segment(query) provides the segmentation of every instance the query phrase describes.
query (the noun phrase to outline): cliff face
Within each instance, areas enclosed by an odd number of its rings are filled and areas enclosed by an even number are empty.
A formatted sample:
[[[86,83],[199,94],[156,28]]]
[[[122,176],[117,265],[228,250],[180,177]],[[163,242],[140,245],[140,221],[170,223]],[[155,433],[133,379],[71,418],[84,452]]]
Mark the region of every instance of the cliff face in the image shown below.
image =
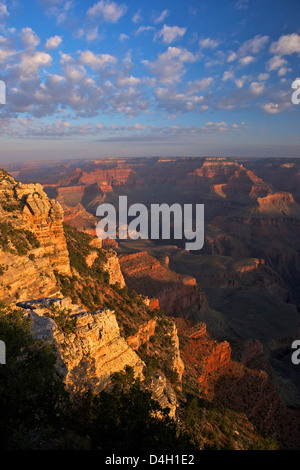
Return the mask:
[[[257,211],[260,213],[271,214],[285,214],[289,215],[296,211],[299,213],[299,208],[297,203],[296,205],[294,198],[292,194],[285,192],[280,193],[276,193],[270,194],[265,197],[257,199],[258,207]]]
[[[151,299],[158,299],[160,308],[170,315],[175,316],[182,315],[193,306],[200,306],[201,300],[200,292],[195,279],[191,276],[181,275],[161,265],[159,261],[145,252],[126,255],[121,255],[119,258],[121,267],[125,281],[129,288],[135,289],[137,292],[147,296]]]
[[[176,325],[180,334],[184,339],[184,344],[181,349],[183,361],[186,366],[186,372],[200,389],[202,391],[206,392],[210,379],[216,372],[220,371],[226,374],[226,369],[231,360],[231,347],[227,341],[220,342],[213,339],[207,331],[206,324],[201,322],[191,326],[188,321],[181,319],[176,319]]]
[[[9,302],[16,298],[22,299],[43,296],[55,295],[59,293],[56,283],[54,271],[64,274],[70,274],[69,256],[63,230],[63,211],[60,205],[54,200],[49,199],[39,184],[33,184],[25,185],[17,182],[9,176],[1,172],[0,177],[0,235],[1,239],[0,252],[0,293],[2,301]]]
[[[201,386],[206,384],[209,376],[214,372],[220,369],[224,369],[225,366],[230,362],[231,356],[231,349],[229,343],[225,341],[213,346],[211,350],[204,353],[203,362],[203,373],[199,378],[199,382]]]
[[[79,183],[84,184],[91,184],[98,183],[107,192],[112,191],[112,186],[119,186],[124,184],[136,174],[129,168],[123,167],[123,169],[121,164],[119,168],[107,169],[103,169],[95,170],[89,173],[83,172],[81,177],[79,179]]]
[[[66,223],[75,228],[91,235],[92,236],[96,237],[96,229],[97,221],[96,217],[91,214],[83,207],[81,203],[77,203],[76,206],[69,206],[65,204],[61,204],[64,211],[64,219]]]
[[[150,339],[155,333],[156,323],[156,319],[154,318],[145,324],[141,325],[141,326],[138,331],[135,335],[132,335],[127,338],[127,342],[133,350],[136,350],[140,348],[143,344],[148,342]]]
[[[59,370],[64,376],[67,387],[73,392],[78,392],[89,386],[96,392],[105,388],[109,384],[112,373],[123,370],[126,365],[133,367],[136,376],[142,378],[143,374],[144,364],[134,351],[120,335],[119,327],[113,311],[106,309],[94,312],[87,312],[66,298],[48,298],[21,302],[16,305],[23,309],[23,313],[32,320],[32,331],[35,337],[55,345],[57,349]],[[56,319],[62,315],[66,316],[67,320],[72,327],[68,330],[59,328]]]

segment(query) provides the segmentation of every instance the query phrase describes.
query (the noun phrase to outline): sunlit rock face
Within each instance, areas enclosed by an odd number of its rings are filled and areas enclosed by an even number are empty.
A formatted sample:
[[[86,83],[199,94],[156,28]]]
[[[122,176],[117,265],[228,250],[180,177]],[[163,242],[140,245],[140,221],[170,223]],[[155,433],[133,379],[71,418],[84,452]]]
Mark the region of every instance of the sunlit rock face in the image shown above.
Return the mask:
[[[141,360],[120,334],[119,327],[114,312],[108,309],[99,310],[94,312],[87,312],[79,306],[72,304],[69,298],[45,298],[20,302],[16,304],[23,309],[23,313],[32,320],[32,332],[36,338],[55,345],[58,358],[58,367],[65,379],[67,387],[74,393],[81,391],[87,387],[97,391],[104,389],[110,382],[112,374],[122,370],[127,366],[133,367],[136,376],[142,378],[143,374],[144,364]],[[57,319],[64,314],[72,327],[67,329],[59,328]]]
[[[21,299],[55,295],[59,293],[56,283],[55,271],[64,274],[70,274],[69,256],[63,229],[63,210],[58,202],[47,197],[40,184],[21,184],[8,175],[1,171],[0,176],[0,262],[2,275],[0,281],[0,296],[3,301],[10,302],[15,298]]]

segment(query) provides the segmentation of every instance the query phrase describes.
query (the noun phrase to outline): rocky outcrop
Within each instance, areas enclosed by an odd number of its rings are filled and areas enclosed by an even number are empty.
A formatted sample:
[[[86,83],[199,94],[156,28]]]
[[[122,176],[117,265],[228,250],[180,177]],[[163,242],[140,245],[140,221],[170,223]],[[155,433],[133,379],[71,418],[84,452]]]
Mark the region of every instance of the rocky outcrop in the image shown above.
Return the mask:
[[[172,339],[174,346],[174,353],[173,358],[172,369],[173,369],[177,372],[178,376],[179,383],[183,382],[182,381],[182,377],[185,369],[184,363],[181,357],[180,350],[180,345],[177,328],[175,322],[172,327],[173,328],[171,334]]]
[[[293,214],[298,208],[298,213],[299,211],[298,203],[296,205],[293,195],[287,192],[283,192],[277,193],[270,194],[265,197],[258,198],[257,201],[258,205],[257,212],[264,214],[287,214],[285,215]]]
[[[91,313],[87,312],[77,305],[73,305],[68,298],[47,298],[21,302],[16,305],[23,309],[24,315],[31,319],[33,333],[36,338],[55,345],[57,349],[59,371],[64,377],[67,388],[74,393],[81,391],[87,387],[91,388],[95,391],[99,391],[105,388],[110,382],[112,374],[122,370],[127,366],[133,367],[136,376],[142,378],[143,374],[144,364],[134,351],[120,335],[120,331],[114,312],[108,309],[99,310]],[[62,329],[58,326],[59,322],[55,321],[60,315],[64,315],[72,326],[71,331]]]
[[[48,198],[40,184],[22,184],[3,173],[0,182],[0,236],[1,240],[0,251],[0,299],[8,303],[16,299],[34,298],[38,296],[50,296],[60,294],[56,283],[55,271],[64,274],[70,274],[69,255],[63,229],[63,211],[59,203]]]
[[[62,225],[64,216],[63,211],[59,203],[55,200],[50,200],[44,192],[41,185],[25,185],[18,183],[13,189],[16,201],[23,207],[21,211],[22,221],[25,227],[33,232],[36,236],[40,244],[43,248],[43,253],[49,256],[52,268],[67,275],[70,271],[69,258]]]
[[[207,381],[208,376],[219,369],[223,368],[230,362],[231,356],[231,349],[229,343],[226,341],[220,343],[213,346],[210,350],[205,352],[203,356],[203,372],[199,378],[199,382],[202,387]]]
[[[154,318],[150,320],[147,323],[140,326],[138,332],[134,335],[130,336],[127,338],[127,342],[133,350],[135,350],[139,349],[142,344],[147,343],[150,339],[155,333],[156,323],[156,319]]]
[[[125,287],[125,283],[124,279],[117,254],[114,250],[111,249],[106,251],[106,254],[107,260],[103,265],[103,269],[109,273],[110,280],[110,284],[112,284],[119,283],[121,287]]]
[[[173,389],[168,383],[166,378],[164,374],[160,372],[156,372],[153,376],[151,380],[147,385],[147,389],[151,391],[153,399],[157,401],[163,409],[169,408],[169,414],[170,418],[175,418],[176,414],[176,410],[178,405],[176,394]]]

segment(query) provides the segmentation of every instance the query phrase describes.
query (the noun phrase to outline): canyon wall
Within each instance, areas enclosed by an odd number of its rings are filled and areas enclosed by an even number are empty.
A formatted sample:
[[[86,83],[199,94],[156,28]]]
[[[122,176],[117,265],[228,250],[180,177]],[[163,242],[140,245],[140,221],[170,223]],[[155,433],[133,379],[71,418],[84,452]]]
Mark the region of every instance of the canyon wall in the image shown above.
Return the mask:
[[[197,285],[196,279],[191,276],[178,274],[162,265],[159,261],[145,252],[141,252],[128,255],[120,255],[119,259],[125,281],[129,288],[135,289],[137,292],[147,296],[151,299],[158,299],[160,308],[165,311],[168,315],[175,316],[182,315],[193,306],[199,307],[201,303],[201,294]]]

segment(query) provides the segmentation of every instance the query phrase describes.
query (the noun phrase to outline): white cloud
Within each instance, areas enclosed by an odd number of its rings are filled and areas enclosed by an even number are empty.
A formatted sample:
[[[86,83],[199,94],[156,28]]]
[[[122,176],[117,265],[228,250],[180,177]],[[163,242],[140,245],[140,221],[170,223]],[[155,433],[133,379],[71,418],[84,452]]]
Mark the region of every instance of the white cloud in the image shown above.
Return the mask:
[[[141,82],[141,79],[137,77],[135,77],[131,75],[132,76],[126,77],[119,77],[117,78],[117,82],[118,86],[124,87],[125,86],[132,86],[130,87],[137,85]]]
[[[227,62],[231,62],[235,61],[238,57],[237,53],[235,52],[231,52],[228,57],[227,60]]]
[[[52,59],[50,55],[46,53],[42,52],[34,51],[27,51],[22,54],[21,60],[19,65],[20,75],[20,80],[24,80],[29,78],[29,76],[36,75],[39,71],[42,66],[46,67],[51,65]]]
[[[56,49],[61,44],[62,40],[62,38],[60,36],[56,35],[47,40],[45,45],[45,49],[47,50]]]
[[[264,83],[260,82],[252,82],[250,85],[250,90],[253,95],[257,96],[261,95],[264,91],[265,90],[265,86]]]
[[[157,101],[158,107],[164,109],[169,113],[183,113],[197,111],[203,111],[207,109],[207,107],[203,108],[204,102],[204,97],[182,93],[178,93],[176,90],[172,90],[168,88],[161,88],[159,87],[154,90],[153,94]]]
[[[83,52],[82,52],[79,58],[79,62],[80,64],[89,66],[91,69],[96,70],[105,67],[109,65],[116,64],[117,60],[117,58],[109,54],[95,54],[88,50]]]
[[[157,24],[163,22],[165,18],[169,15],[169,11],[166,9],[164,10],[163,10],[161,14],[157,17],[154,19],[154,23]]]
[[[241,76],[243,77],[236,78],[234,81],[235,85],[236,83],[237,88],[242,88],[247,80],[247,76]]]
[[[291,69],[286,67],[280,67],[280,69],[278,71],[278,76],[282,76],[287,74],[287,73],[291,71]]]
[[[138,35],[146,31],[146,32],[149,31],[153,30],[155,28],[152,26],[141,26],[136,30],[135,34]]]
[[[20,34],[21,40],[23,44],[27,47],[34,48],[39,44],[40,40],[36,33],[29,27],[25,28],[23,28]]]
[[[267,73],[260,73],[257,78],[259,79],[257,80],[264,81],[265,81],[269,79],[270,75]]]
[[[84,67],[82,66],[75,65],[71,64],[69,64],[65,66],[64,71],[65,77],[68,82],[78,83],[83,82],[83,81],[86,77],[86,71]]]
[[[144,125],[139,124],[141,123],[136,123],[133,127],[134,130],[145,130],[148,128]],[[131,131],[131,128],[130,129]]]
[[[137,24],[138,23],[142,21],[141,11],[140,9],[133,15],[132,19],[133,23]]]
[[[73,4],[73,0],[40,0],[42,4],[46,7],[46,13],[51,16],[55,16],[57,24],[61,24],[63,23],[68,19],[70,19],[71,11]]]
[[[125,39],[129,39],[129,36],[123,33],[122,32],[119,36],[119,40],[122,41],[127,40]]]
[[[6,16],[10,16],[9,15],[6,4],[2,2],[1,4],[0,2],[0,18],[2,18]]]
[[[285,59],[278,55],[274,55],[267,63],[267,69],[270,71],[272,71],[280,68],[281,67],[286,65],[287,63],[286,59]]]
[[[227,80],[235,78],[234,77],[234,73],[231,71],[225,71],[222,78],[223,81],[227,81]]]
[[[184,66],[185,63],[191,63],[197,60],[196,56],[190,52],[188,50],[169,46],[166,52],[160,54],[155,62],[143,61],[146,66],[148,66],[153,75],[157,77],[161,83],[168,84],[179,82],[182,75],[185,71]]]
[[[281,112],[280,108],[278,103],[274,103],[270,102],[262,105],[262,110],[266,112],[268,114],[277,114]]]
[[[189,94],[193,94],[205,91],[212,85],[214,80],[213,79],[212,77],[208,77],[200,79],[199,79],[192,82],[190,80],[187,85],[187,93]]]
[[[200,47],[203,49],[214,49],[218,47],[220,41],[209,38],[204,38],[206,39],[201,39],[199,42]]]
[[[94,41],[99,38],[99,34],[98,27],[93,27],[95,28],[90,28],[85,31],[85,36],[87,41],[90,42]]]
[[[186,28],[184,27],[172,26],[168,26],[164,24],[163,28],[155,35],[155,39],[157,37],[162,37],[163,42],[170,44],[171,43],[178,39],[183,37],[186,31]]]
[[[250,39],[246,41],[240,46],[238,53],[242,56],[256,54],[260,52],[265,48],[266,44],[269,40],[269,36],[264,36],[258,35],[251,39]]]
[[[97,18],[101,18],[105,22],[115,23],[126,13],[127,9],[126,5],[122,4],[118,4],[112,1],[108,0],[101,0],[89,8],[87,12],[87,16],[92,19]]]
[[[239,59],[239,63],[243,66],[245,66],[251,63],[255,60],[253,56],[249,55],[244,57],[243,57]]]
[[[300,37],[297,33],[294,33],[290,34],[281,36],[277,42],[273,42],[270,48],[271,52],[277,55],[289,55],[295,53],[300,53]]]

